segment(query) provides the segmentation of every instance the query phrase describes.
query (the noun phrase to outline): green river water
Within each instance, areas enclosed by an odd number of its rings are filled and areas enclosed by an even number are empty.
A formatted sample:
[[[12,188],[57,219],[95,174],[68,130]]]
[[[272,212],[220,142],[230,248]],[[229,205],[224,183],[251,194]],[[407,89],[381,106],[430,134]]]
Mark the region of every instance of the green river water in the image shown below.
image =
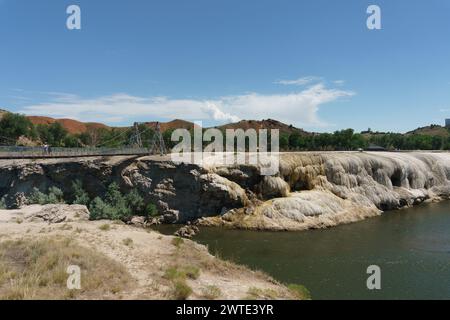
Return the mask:
[[[384,213],[382,216],[351,224],[323,230],[315,230],[299,232],[259,232],[232,230],[217,228],[203,228],[194,240],[207,246],[212,253],[218,253],[223,258],[264,271],[283,283],[296,283],[305,285],[311,292],[313,299],[450,299],[450,201],[431,204],[425,204],[409,209]],[[381,290],[367,290],[366,281],[369,276],[366,272],[369,265],[378,265],[381,269]],[[173,226],[164,226],[159,229],[164,233],[173,233]]]

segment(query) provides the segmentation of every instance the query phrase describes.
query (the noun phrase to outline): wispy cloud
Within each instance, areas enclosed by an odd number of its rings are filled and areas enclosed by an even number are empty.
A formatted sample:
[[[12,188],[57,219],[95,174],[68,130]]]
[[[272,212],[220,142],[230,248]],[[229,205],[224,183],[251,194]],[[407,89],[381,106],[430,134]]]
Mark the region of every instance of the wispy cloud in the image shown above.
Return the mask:
[[[321,105],[334,101],[340,98],[353,96],[354,92],[331,88],[327,88],[324,84],[318,83],[300,91],[286,94],[266,94],[252,93],[240,95],[227,96],[213,99],[174,99],[167,97],[146,97],[134,96],[123,93],[89,99],[83,98],[72,94],[50,93],[46,102],[27,105],[20,110],[21,113],[62,118],[72,118],[84,121],[92,121],[103,122],[111,124],[128,123],[137,118],[147,121],[158,119],[171,119],[180,118],[188,120],[211,120],[217,122],[235,122],[241,119],[253,119],[258,120],[270,118],[276,119],[287,123],[305,127],[312,126],[323,126],[327,124],[318,118],[318,111]]]
[[[317,82],[322,80],[322,78],[321,77],[311,76],[306,76],[308,77],[304,77],[292,80],[279,80],[275,81],[276,84],[287,85],[295,85],[300,86],[310,84],[314,82]]]

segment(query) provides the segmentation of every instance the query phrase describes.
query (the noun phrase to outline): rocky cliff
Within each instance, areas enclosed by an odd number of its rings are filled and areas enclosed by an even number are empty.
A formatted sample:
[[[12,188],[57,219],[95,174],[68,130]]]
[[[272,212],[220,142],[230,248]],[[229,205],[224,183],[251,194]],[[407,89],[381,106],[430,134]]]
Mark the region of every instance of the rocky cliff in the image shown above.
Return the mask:
[[[135,187],[147,201],[156,203],[165,223],[182,222],[200,219],[199,223],[205,225],[220,225],[233,227],[257,229],[290,230],[326,227],[360,220],[386,211],[414,205],[426,201],[445,199],[450,197],[450,153],[381,153],[331,152],[326,153],[286,153],[280,155],[280,173],[273,177],[262,176],[258,167],[249,165],[231,166],[201,166],[190,164],[175,164],[171,161],[145,157],[118,157],[81,159],[63,159],[0,161],[0,195],[9,207],[20,206],[35,186],[44,192],[51,186],[58,186],[69,198],[72,191],[72,181],[79,179],[91,196],[102,194],[109,183],[117,182],[125,193]]]

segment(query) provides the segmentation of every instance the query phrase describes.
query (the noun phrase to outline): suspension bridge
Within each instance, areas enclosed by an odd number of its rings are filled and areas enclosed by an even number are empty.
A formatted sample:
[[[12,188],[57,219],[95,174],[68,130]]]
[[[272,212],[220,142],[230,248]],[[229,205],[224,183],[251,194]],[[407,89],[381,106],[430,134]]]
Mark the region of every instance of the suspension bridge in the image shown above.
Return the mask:
[[[94,147],[68,148],[45,146],[32,147],[16,146],[0,146],[0,159],[31,159],[54,158],[88,157],[109,156],[133,156],[158,155],[162,156],[168,153],[158,122],[154,127],[149,127],[141,131],[139,127],[142,123],[136,123],[131,129],[132,133],[126,146],[114,148],[104,146],[121,138],[130,131],[127,130],[120,133],[116,136]],[[149,142],[149,147],[145,149],[143,141],[143,134],[152,128],[154,133]]]

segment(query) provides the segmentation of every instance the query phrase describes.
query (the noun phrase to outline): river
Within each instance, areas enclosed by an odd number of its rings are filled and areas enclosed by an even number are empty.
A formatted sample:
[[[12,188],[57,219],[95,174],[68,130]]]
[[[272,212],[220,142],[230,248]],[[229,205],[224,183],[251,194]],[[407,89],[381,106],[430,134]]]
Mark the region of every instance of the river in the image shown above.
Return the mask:
[[[221,229],[217,228],[203,228],[194,240],[208,246],[211,253],[217,253],[223,258],[264,271],[283,283],[295,283],[304,285],[311,291],[312,299],[450,299],[450,202],[424,204],[410,209],[388,212],[379,217],[373,218],[360,222],[323,230],[314,230],[299,232],[259,232]],[[381,267],[381,290],[368,290],[366,284],[368,276],[367,269],[371,264]],[[174,231],[172,227],[161,227],[160,232]]]

